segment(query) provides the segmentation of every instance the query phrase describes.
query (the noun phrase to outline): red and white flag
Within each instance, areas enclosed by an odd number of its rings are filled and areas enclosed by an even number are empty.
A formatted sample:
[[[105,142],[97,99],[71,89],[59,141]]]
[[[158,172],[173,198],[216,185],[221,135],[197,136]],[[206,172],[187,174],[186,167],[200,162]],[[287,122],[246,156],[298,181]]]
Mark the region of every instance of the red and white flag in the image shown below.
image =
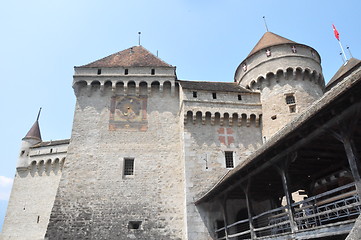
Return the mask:
[[[338,41],[340,40],[339,35],[339,33],[333,23],[332,26],[334,33],[335,36]]]

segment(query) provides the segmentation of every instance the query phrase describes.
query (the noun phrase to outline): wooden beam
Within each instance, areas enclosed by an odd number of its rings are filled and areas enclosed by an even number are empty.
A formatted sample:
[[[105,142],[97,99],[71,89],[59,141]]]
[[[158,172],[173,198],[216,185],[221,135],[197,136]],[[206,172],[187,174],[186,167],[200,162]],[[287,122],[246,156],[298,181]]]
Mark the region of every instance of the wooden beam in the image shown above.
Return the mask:
[[[289,190],[288,181],[288,175],[286,171],[286,165],[281,164],[284,166],[280,166],[278,169],[282,179],[282,183],[287,204],[286,206],[287,210],[287,213],[289,217],[289,220],[292,234],[293,233],[295,233],[298,229],[297,225],[294,219],[294,210],[292,206],[292,196]]]
[[[251,183],[251,179],[249,179],[246,183],[244,187],[242,187],[243,190],[245,194],[246,199],[247,210],[249,225],[251,237],[251,239],[256,239],[256,237],[257,237],[254,229],[253,216],[252,206],[251,203],[249,193]]]
[[[360,109],[357,109],[354,115],[337,123],[339,127],[338,131],[334,130],[330,131],[333,136],[338,140],[343,143],[346,154],[349,164],[355,183],[357,192],[360,197],[361,195],[361,165],[356,146],[353,139],[353,135],[358,125],[358,119],[360,115]]]
[[[223,199],[221,200],[223,201],[220,201],[221,208],[224,224],[225,238],[226,240],[230,239],[228,237],[228,222],[227,218],[228,216],[226,208],[227,195],[225,195]]]

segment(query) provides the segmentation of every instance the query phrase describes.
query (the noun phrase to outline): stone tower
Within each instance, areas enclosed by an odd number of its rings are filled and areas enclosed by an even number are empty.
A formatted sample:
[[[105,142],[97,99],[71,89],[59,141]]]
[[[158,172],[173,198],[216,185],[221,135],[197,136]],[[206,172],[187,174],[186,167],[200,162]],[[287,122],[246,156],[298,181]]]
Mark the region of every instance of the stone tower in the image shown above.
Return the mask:
[[[75,68],[73,85],[76,97],[76,105],[71,140],[66,161],[51,215],[46,235],[50,239],[184,239],[185,232],[181,226],[185,225],[184,214],[184,164],[181,151],[179,118],[179,99],[176,81],[175,68],[159,59],[141,46],[135,46],[86,65]]]
[[[266,32],[259,41],[247,57],[239,66],[236,71],[234,81],[250,90],[261,93],[262,114],[263,130],[262,128],[263,141],[265,141],[300,113],[304,111],[308,106],[323,95],[324,83],[324,79],[322,74],[321,61],[320,57],[316,50],[308,46],[297,43],[270,32]]]
[[[24,240],[43,239],[45,234],[60,178],[63,164],[65,160],[67,148],[69,140],[43,142],[41,137],[38,118],[22,141],[13,185],[11,193],[0,239],[8,240],[13,239]]]

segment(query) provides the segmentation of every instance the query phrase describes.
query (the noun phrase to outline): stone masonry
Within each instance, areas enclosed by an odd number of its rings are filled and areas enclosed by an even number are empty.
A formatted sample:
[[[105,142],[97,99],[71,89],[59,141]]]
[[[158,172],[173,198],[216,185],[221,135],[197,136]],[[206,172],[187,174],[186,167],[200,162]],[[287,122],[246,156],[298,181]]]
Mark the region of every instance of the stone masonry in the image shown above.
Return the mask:
[[[175,68],[155,56],[141,46],[135,46],[83,66],[75,67],[73,86],[76,98],[74,121],[70,141],[42,142],[39,127],[36,123],[23,141],[17,171],[2,234],[0,239],[145,239],[173,239],[206,240],[215,238],[213,232],[218,223],[216,218],[209,218],[212,205],[207,209],[196,208],[195,201],[208,191],[233,168],[240,164],[274,134],[323,94],[324,82],[318,53],[308,46],[296,43],[268,31],[236,70],[234,82],[202,82],[178,80]]]

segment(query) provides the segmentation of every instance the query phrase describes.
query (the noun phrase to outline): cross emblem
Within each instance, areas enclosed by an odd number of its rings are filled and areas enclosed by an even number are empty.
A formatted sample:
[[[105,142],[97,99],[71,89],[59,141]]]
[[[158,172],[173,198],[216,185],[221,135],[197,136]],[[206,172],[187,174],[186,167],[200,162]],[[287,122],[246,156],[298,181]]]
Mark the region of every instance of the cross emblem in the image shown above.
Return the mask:
[[[271,55],[271,53],[270,49],[267,49],[266,52],[267,57],[270,57]]]
[[[295,46],[292,46],[291,48],[293,53],[297,53],[297,50]]]
[[[243,64],[243,71],[246,72],[247,70],[247,65],[245,64]]]
[[[233,129],[231,128],[226,128],[222,127],[217,130],[217,131],[219,135],[219,139],[220,143],[222,143],[227,146],[228,146],[233,143],[234,143]]]

